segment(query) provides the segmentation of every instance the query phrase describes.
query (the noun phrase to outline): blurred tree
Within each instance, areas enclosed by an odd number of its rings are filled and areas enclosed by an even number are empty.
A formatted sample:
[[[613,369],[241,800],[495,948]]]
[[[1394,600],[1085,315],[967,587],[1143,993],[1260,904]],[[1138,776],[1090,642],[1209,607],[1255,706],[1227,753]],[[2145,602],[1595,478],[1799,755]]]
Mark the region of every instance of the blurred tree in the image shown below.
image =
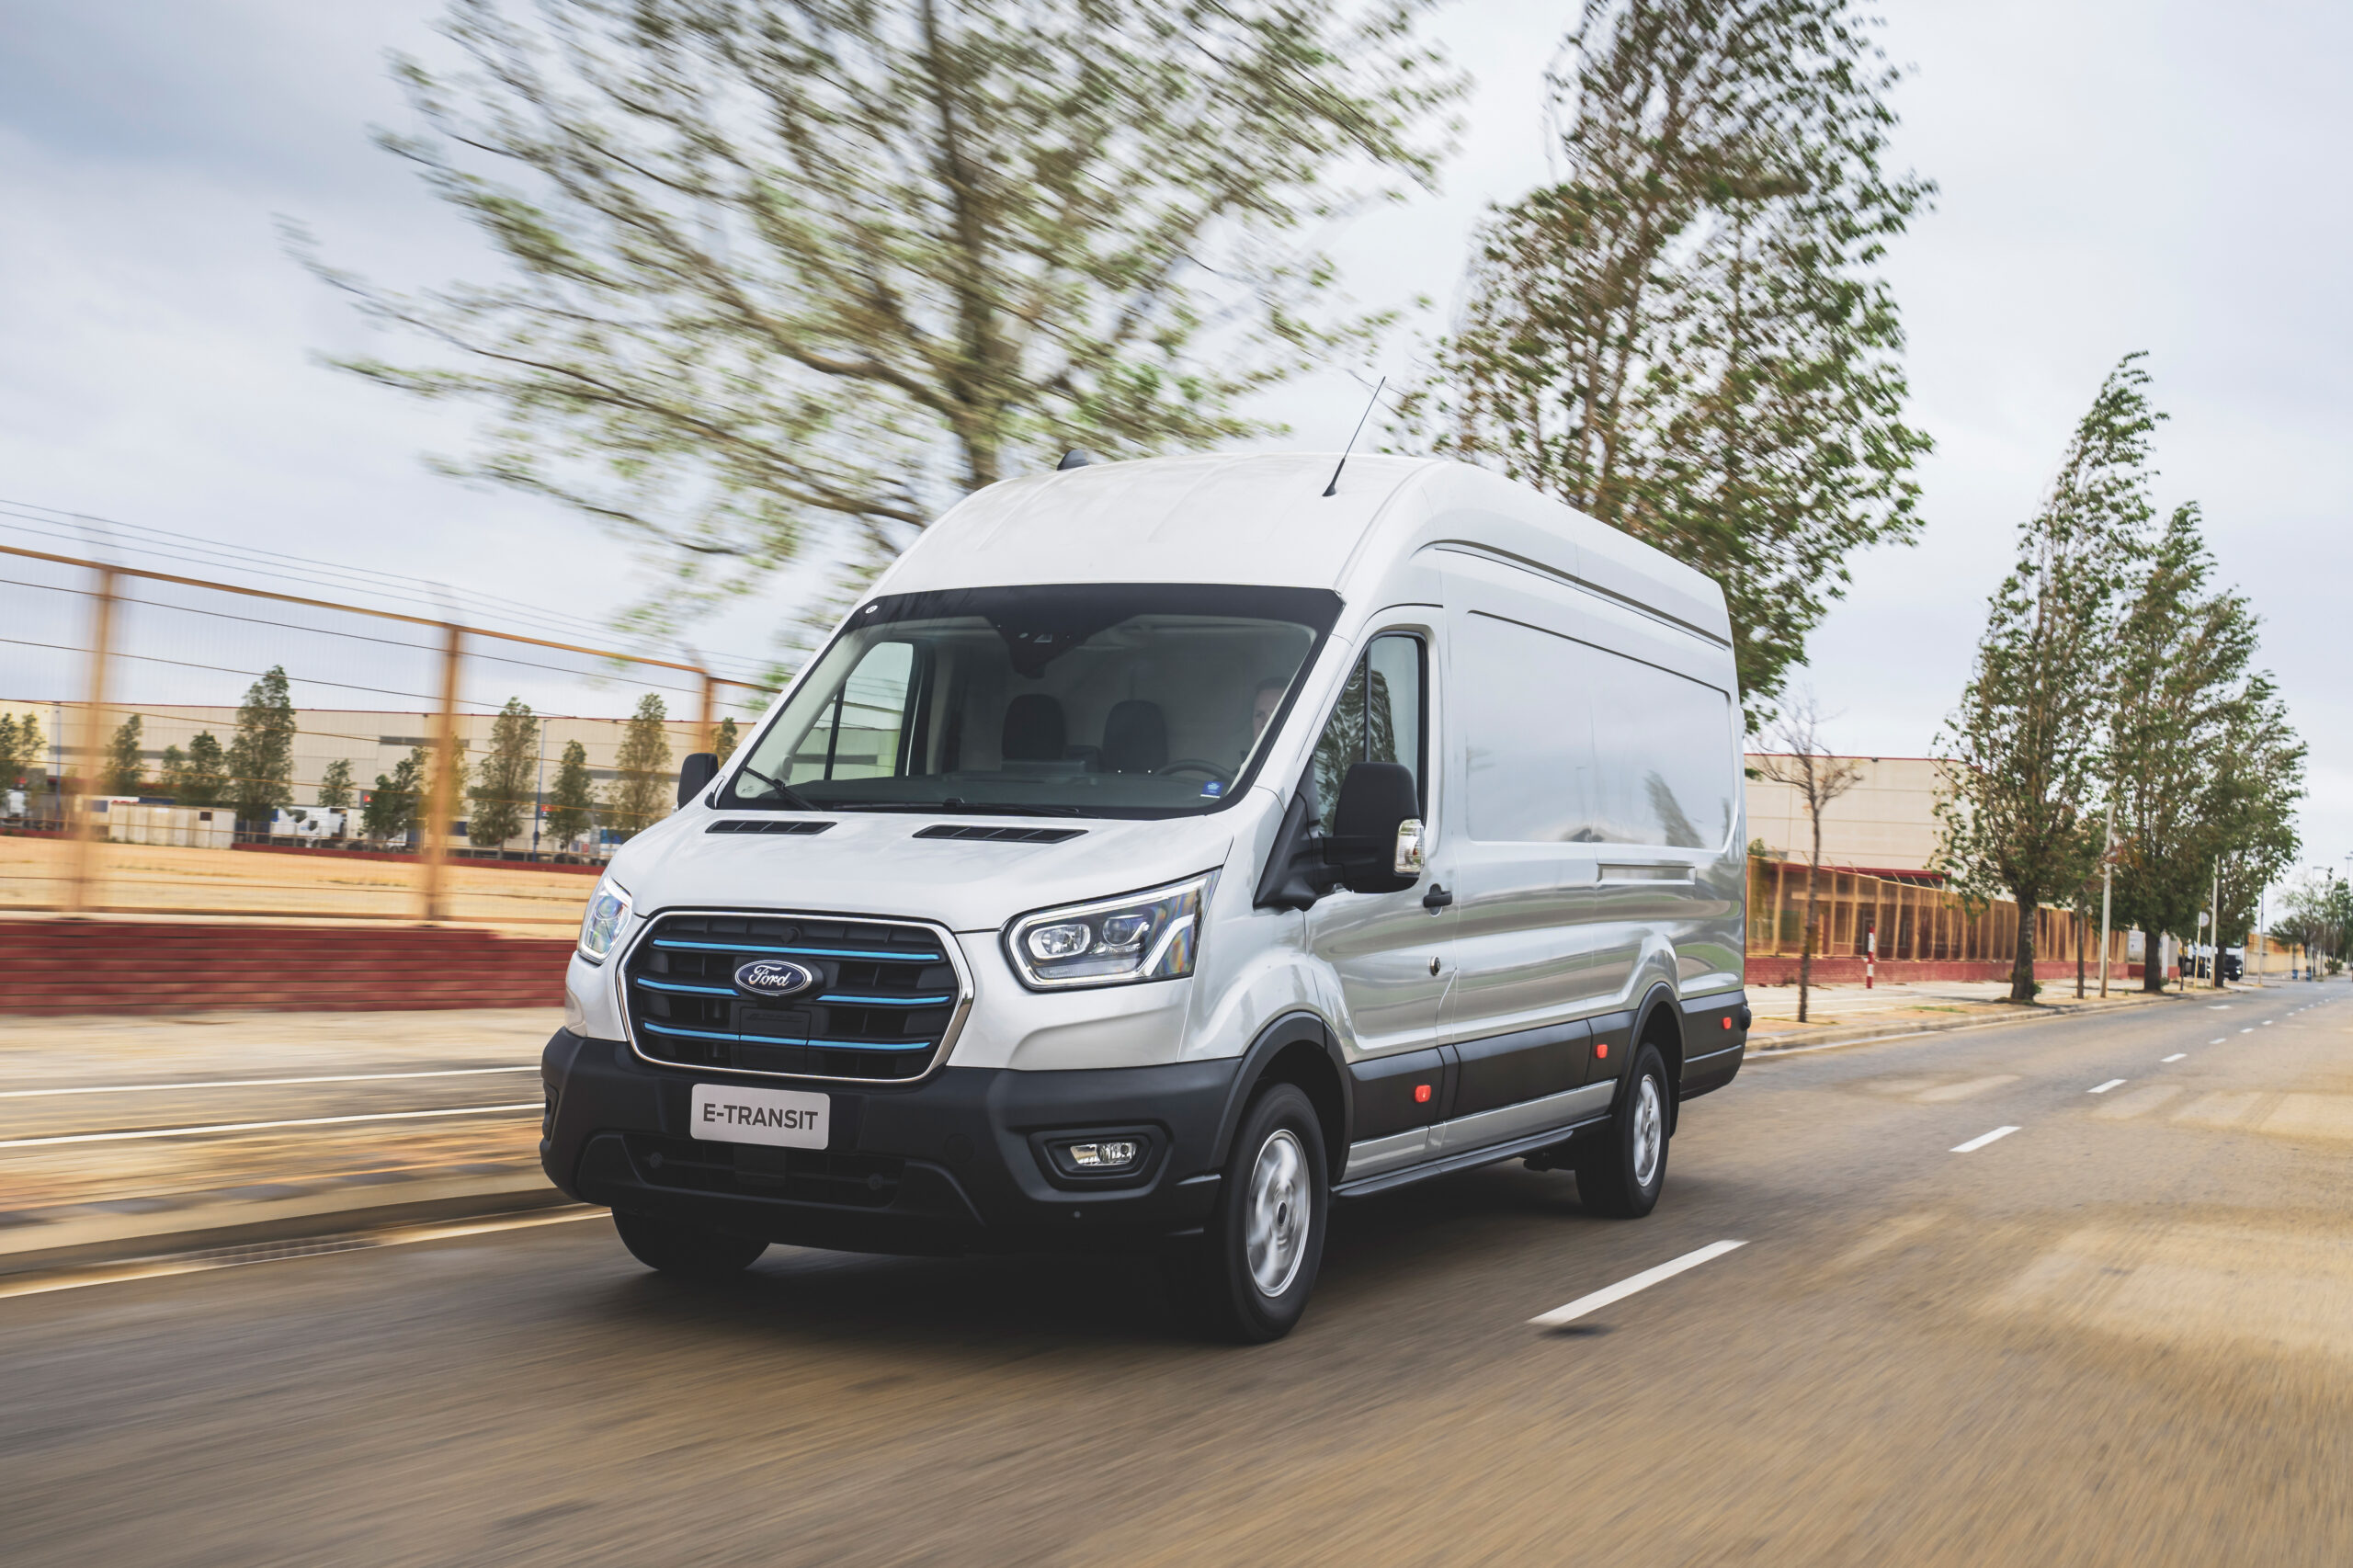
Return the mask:
[[[595,801],[593,786],[584,744],[576,739],[566,743],[550,795],[543,832],[558,851],[568,851],[578,838],[592,827]]]
[[[351,804],[354,789],[350,762],[347,759],[337,758],[330,762],[324,770],[317,790],[316,803],[323,810],[338,811],[347,809]]]
[[[142,715],[131,714],[117,728],[108,743],[103,778],[103,793],[118,796],[138,796],[145,785],[145,773],[141,754]]]
[[[291,803],[292,748],[298,724],[284,666],[273,665],[249,687],[239,709],[237,729],[226,754],[232,800],[239,821],[267,825],[274,807]]]
[[[2214,563],[2200,537],[2198,508],[2185,505],[2169,518],[2118,630],[2111,773],[2118,806],[2115,905],[2120,919],[2145,931],[2200,941],[2196,918],[2209,904],[2218,867],[2225,882],[2219,924],[2226,935],[2244,930],[2259,891],[2292,862],[2298,847],[2292,815],[2302,795],[2304,750],[2268,676],[2253,668],[2259,625],[2244,596],[2211,586]],[[2144,989],[2162,990],[2162,971],[2144,973]]]
[[[2113,690],[2117,603],[2146,546],[2149,438],[2160,417],[2144,396],[2147,375],[2129,354],[2108,377],[2078,426],[2041,510],[2018,530],[2018,562],[1993,595],[1971,682],[1937,739],[1949,793],[1938,798],[1939,858],[1958,892],[1975,899],[2006,890],[2020,910],[2009,1000],[2029,1004],[2035,996],[2035,911],[2045,900],[2073,898],[2101,855],[2103,745]]]
[[[44,739],[37,716],[28,710],[19,720],[0,714],[0,788],[33,788],[37,779],[46,777],[43,756]]]
[[[628,722],[616,758],[616,776],[607,794],[606,821],[627,840],[665,817],[674,802],[675,782],[670,773],[671,751],[665,725],[666,707],[658,694],[646,693]]]
[[[1919,526],[1913,468],[1930,438],[1903,422],[1902,326],[1893,296],[1876,272],[1885,246],[1933,197],[1932,184],[1881,167],[1894,117],[1885,97],[1899,78],[1846,0],[1586,0],[1549,85],[1565,176],[1496,211],[1477,236],[1455,333],[1438,347],[1431,373],[1402,401],[1396,432],[1436,451],[1491,465],[1710,573],[1726,592],[1748,722],[1756,728],[1820,619],[1848,581],[1845,558],[1871,542],[1911,540]]]
[[[370,840],[380,843],[404,839],[417,826],[422,808],[424,788],[430,770],[430,751],[423,744],[415,746],[408,756],[398,762],[390,776],[379,773],[362,805],[362,830]]]
[[[1822,821],[1827,807],[1860,782],[1863,772],[1854,761],[1829,754],[1820,733],[1821,717],[1815,695],[1809,689],[1785,707],[1775,722],[1770,742],[1778,750],[1756,757],[1751,775],[1793,788],[1809,818],[1812,835],[1800,960],[1798,1022],[1808,1021],[1812,960],[1817,946],[1817,892],[1822,855]]]
[[[191,740],[184,759],[175,758],[176,748],[168,748],[164,758],[165,789],[180,805],[210,806],[220,803],[229,796],[230,784],[225,752],[217,739],[209,731],[197,733]]]
[[[1431,183],[1451,126],[1433,126],[1463,85],[1412,30],[1429,0],[542,0],[527,13],[494,0],[453,0],[441,29],[465,58],[454,74],[404,56],[394,65],[425,129],[378,137],[484,234],[502,269],[497,280],[413,295],[392,294],[324,265],[298,229],[289,241],[313,272],[435,346],[428,363],[340,362],[397,390],[487,407],[483,448],[452,472],[553,498],[665,553],[680,581],[641,614],[662,619],[704,594],[745,590],[814,542],[848,551],[852,575],[893,554],[947,503],[1003,477],[1048,468],[1073,445],[1128,453],[1232,440],[1268,429],[1235,404],[1299,369],[1365,345],[1382,318],[1322,317],[1334,267],[1303,238],[1358,201]]]
[[[732,715],[722,719],[715,733],[713,743],[716,756],[723,765],[741,742],[736,720]]]
[[[476,782],[467,790],[471,805],[468,820],[468,839],[478,847],[495,848],[523,833],[528,824],[527,811],[533,806],[540,722],[520,698],[511,698],[493,722],[491,747],[476,767]]]

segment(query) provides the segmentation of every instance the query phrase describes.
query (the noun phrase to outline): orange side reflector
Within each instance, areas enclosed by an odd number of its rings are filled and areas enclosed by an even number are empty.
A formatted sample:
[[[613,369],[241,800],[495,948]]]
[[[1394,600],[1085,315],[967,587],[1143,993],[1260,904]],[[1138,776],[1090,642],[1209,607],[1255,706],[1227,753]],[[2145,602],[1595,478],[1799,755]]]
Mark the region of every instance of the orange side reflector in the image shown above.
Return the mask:
[[[1414,1093],[1415,1103],[1427,1103],[1432,1098],[1432,1085],[1425,1084],[1415,1085]]]
[[[1733,1021],[1727,1016],[1720,1020],[1722,1028],[1728,1031],[1733,1028]]]
[[[1604,1041],[1597,1046],[1597,1056],[1601,1059],[1606,1059],[1608,1054],[1608,1045]]]

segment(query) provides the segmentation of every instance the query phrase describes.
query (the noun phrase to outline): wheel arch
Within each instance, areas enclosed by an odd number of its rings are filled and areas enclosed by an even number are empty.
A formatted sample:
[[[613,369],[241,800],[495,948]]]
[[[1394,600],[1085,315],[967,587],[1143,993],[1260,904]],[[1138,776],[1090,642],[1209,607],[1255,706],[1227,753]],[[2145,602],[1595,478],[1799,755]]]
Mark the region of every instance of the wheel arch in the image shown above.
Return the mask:
[[[1654,984],[1645,995],[1638,1013],[1633,1038],[1637,1043],[1656,1046],[1665,1062],[1668,1092],[1668,1129],[1672,1132],[1679,1112],[1685,1051],[1680,1003],[1671,987],[1662,982]]]
[[[1351,1111],[1346,1089],[1346,1068],[1336,1038],[1322,1017],[1302,1011],[1284,1015],[1262,1028],[1242,1058],[1222,1113],[1213,1150],[1214,1165],[1222,1169],[1230,1153],[1235,1131],[1251,1100],[1267,1083],[1289,1082],[1301,1088],[1315,1109],[1324,1132],[1331,1179],[1336,1182],[1345,1165],[1349,1140]]]

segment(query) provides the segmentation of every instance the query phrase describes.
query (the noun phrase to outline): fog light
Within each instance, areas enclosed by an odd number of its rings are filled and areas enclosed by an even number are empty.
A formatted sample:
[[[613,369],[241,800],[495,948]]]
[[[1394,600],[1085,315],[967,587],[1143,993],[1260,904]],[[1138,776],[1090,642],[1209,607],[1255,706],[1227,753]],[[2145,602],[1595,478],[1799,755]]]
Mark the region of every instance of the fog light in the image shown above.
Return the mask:
[[[1072,1163],[1080,1169],[1109,1171],[1131,1166],[1141,1158],[1142,1148],[1141,1142],[1134,1140],[1105,1140],[1100,1142],[1072,1144],[1068,1147]]]

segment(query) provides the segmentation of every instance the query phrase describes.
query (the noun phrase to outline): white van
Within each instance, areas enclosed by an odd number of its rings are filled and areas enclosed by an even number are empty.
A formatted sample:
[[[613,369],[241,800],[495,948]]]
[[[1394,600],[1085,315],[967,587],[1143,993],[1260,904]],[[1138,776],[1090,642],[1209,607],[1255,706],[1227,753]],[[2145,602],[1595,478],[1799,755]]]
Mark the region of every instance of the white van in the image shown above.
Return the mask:
[[[677,813],[626,845],[598,885],[567,976],[567,1022],[545,1051],[544,1167],[564,1192],[610,1208],[629,1250],[655,1268],[708,1276],[743,1269],[771,1242],[886,1253],[1147,1245],[1165,1254],[1173,1285],[1213,1326],[1245,1341],[1278,1337],[1297,1321],[1317,1274],[1330,1201],[1510,1157],[1573,1171],[1588,1210],[1640,1217],[1658,1199],[1679,1104],[1732,1080],[1745,1054],[1742,729],[1723,597],[1699,574],[1515,483],[1453,462],[1356,456],[1327,495],[1332,457],[1242,456],[1098,463],[993,485],[945,515],[876,585],[722,769],[702,753],[686,760]]]

